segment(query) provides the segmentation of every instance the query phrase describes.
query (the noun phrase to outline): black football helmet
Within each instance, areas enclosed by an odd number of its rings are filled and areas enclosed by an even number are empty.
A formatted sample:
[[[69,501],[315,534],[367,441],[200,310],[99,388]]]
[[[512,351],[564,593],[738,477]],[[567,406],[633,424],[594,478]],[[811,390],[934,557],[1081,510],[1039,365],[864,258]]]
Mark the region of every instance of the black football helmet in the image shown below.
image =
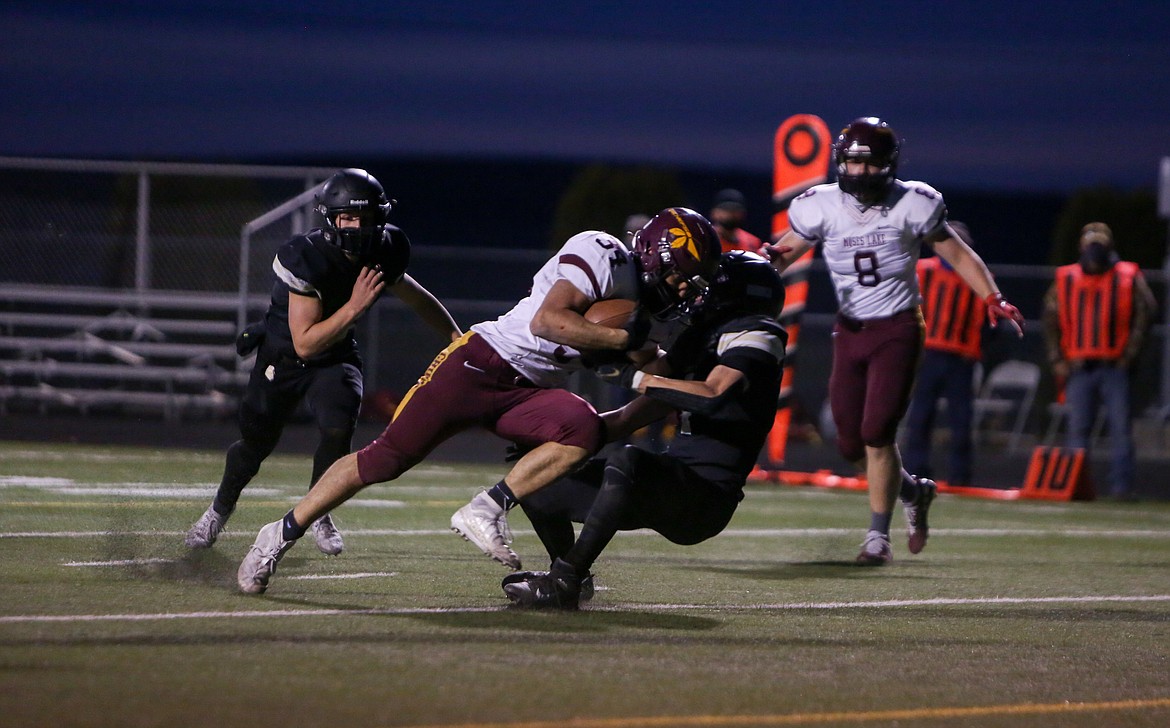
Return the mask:
[[[900,141],[893,129],[887,123],[876,117],[857,118],[841,131],[834,145],[834,152],[838,184],[841,190],[856,197],[859,201],[872,204],[883,198],[896,175],[897,165],[900,148]],[[866,172],[858,175],[847,174],[845,161],[861,161],[880,167],[877,173]]]
[[[721,247],[716,231],[705,217],[691,209],[680,207],[672,207],[661,211],[634,234],[632,242],[633,251],[637,260],[642,284],[642,303],[653,316],[663,318],[676,311],[706,290],[718,263]],[[689,283],[684,301],[668,280],[675,273]]]
[[[734,250],[723,254],[712,282],[695,309],[698,314],[709,316],[726,313],[738,315],[749,314],[760,314],[775,319],[779,317],[785,301],[785,287],[781,276],[767,259],[755,253],[742,250]]]
[[[324,218],[326,239],[343,251],[360,259],[365,258],[376,246],[383,236],[388,213],[392,205],[379,181],[365,170],[350,168],[338,171],[327,180],[316,195],[316,210]],[[337,224],[338,214],[346,213],[360,217],[360,228],[340,228]]]

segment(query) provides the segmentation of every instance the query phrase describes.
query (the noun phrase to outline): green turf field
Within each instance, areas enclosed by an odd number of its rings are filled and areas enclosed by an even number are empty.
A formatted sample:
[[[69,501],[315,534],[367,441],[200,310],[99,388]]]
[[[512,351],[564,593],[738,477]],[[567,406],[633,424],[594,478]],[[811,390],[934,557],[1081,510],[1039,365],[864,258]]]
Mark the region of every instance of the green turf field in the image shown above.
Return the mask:
[[[281,516],[304,490],[309,458],[274,455],[246,493],[224,536],[212,551],[187,553],[181,536],[207,505],[222,468],[221,453],[0,443],[0,726],[588,726],[620,728],[647,726],[1170,726],[1170,502],[1136,504],[1003,502],[941,495],[933,511],[931,544],[916,558],[906,553],[900,513],[893,566],[871,570],[850,565],[868,521],[865,495],[804,487],[752,486],[726,534],[696,547],[677,547],[649,533],[620,534],[596,566],[600,591],[581,613],[532,613],[508,609],[498,583],[506,571],[447,530],[448,516],[475,492],[497,480],[504,467],[424,463],[395,484],[371,487],[336,512],[348,551],[326,558],[307,538],[288,554],[264,597],[236,593],[235,569],[260,526]],[[532,568],[545,565],[542,549],[521,513],[512,515],[516,549]]]

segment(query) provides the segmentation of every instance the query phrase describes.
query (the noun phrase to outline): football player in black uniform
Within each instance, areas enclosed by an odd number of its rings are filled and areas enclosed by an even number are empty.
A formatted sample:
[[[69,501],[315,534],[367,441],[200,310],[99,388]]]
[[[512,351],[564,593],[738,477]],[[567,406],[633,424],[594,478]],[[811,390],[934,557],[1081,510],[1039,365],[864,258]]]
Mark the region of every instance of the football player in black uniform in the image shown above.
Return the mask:
[[[239,423],[242,438],[228,448],[224,475],[212,503],[188,532],[184,541],[189,548],[208,548],[214,544],[246,486],[275,447],[288,420],[302,400],[307,403],[321,435],[314,457],[310,488],[335,460],[349,453],[363,393],[362,365],[354,336],[354,325],[388,288],[433,329],[453,342],[462,332],[444,306],[406,272],[411,247],[405,233],[386,221],[391,205],[379,181],[363,169],[338,170],[316,194],[317,210],[324,219],[324,226],[296,236],[279,248],[272,264],[276,277],[269,307],[262,323],[248,327],[236,343],[242,357],[256,349],[256,361],[240,406]],[[328,514],[311,525],[317,545],[326,554],[338,554],[345,548],[342,539]]]
[[[591,566],[618,530],[651,528],[678,545],[693,545],[716,535],[726,527],[743,496],[743,488],[774,421],[788,334],[776,321],[784,302],[784,284],[766,259],[744,250],[724,253],[714,282],[691,313],[691,325],[678,337],[666,355],[642,371],[624,373],[633,389],[643,395],[620,409],[604,414],[609,440],[620,439],[675,410],[680,414],[679,433],[662,454],[627,445],[608,457],[591,460],[584,467],[520,502],[553,561],[549,572],[516,572],[503,580],[504,593],[518,606],[576,609],[581,599],[591,596]],[[574,541],[573,521],[584,524]]]

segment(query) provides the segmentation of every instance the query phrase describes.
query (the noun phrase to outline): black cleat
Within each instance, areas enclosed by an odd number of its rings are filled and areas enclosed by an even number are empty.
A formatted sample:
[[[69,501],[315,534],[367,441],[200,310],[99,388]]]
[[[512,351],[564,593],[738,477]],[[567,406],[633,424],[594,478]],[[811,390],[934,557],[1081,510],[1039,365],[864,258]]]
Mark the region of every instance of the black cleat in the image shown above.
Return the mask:
[[[501,584],[506,594],[508,585],[526,581],[538,575],[545,575],[549,572],[526,571],[516,571],[503,578]],[[580,585],[579,602],[588,602],[594,597],[596,588],[593,574],[589,574],[581,579]]]
[[[581,582],[570,565],[558,559],[550,572],[518,572],[505,578],[502,583],[503,590],[514,605],[534,609],[558,609],[570,611],[578,609],[581,598]]]

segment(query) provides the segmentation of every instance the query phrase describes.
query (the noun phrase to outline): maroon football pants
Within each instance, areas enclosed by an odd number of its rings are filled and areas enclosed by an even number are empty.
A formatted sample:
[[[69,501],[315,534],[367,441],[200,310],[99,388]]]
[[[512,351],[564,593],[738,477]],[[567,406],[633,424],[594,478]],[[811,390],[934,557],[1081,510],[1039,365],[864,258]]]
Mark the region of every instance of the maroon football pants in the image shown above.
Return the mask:
[[[566,390],[538,388],[520,375],[476,333],[468,332],[438,355],[399,405],[391,422],[378,438],[357,453],[358,469],[363,485],[393,480],[425,458],[434,448],[459,432],[475,427],[482,427],[507,440],[533,446],[548,442],[582,447],[591,454],[600,449],[603,436],[601,419],[591,404]]]
[[[836,427],[839,452],[850,462],[856,462],[866,455],[865,446],[882,447],[895,443],[898,425],[908,405],[922,348],[924,325],[919,308],[914,308],[883,319],[860,321],[839,315],[833,329],[833,362],[829,385],[830,406]]]

